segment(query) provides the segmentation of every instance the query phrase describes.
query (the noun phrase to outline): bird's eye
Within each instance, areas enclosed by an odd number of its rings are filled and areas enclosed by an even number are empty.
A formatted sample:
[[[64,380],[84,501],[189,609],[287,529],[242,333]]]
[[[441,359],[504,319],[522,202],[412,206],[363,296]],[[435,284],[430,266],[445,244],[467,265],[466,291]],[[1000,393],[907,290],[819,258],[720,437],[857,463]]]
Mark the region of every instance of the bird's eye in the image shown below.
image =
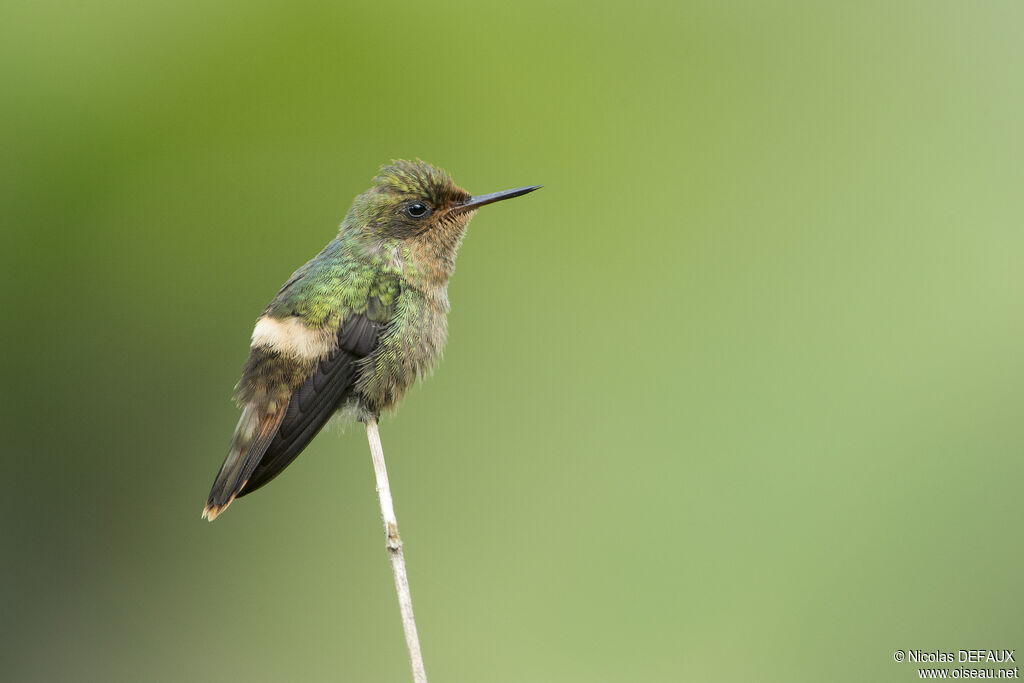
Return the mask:
[[[430,212],[430,208],[425,204],[421,202],[415,202],[406,206],[406,213],[413,218],[422,218]]]

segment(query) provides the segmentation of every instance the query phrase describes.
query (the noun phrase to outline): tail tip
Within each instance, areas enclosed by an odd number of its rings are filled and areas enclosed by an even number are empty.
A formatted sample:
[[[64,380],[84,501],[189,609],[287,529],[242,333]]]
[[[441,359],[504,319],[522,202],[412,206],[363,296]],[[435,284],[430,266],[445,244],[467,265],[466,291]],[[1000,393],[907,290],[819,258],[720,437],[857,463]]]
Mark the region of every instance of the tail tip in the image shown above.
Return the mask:
[[[212,523],[223,511],[227,509],[247,483],[249,479],[245,479],[241,484],[223,503],[219,503],[213,502],[218,498],[217,489],[216,484],[203,510],[201,517]]]
[[[220,505],[211,503],[207,503],[202,512],[202,518],[212,523],[231,503],[230,499],[227,503]]]

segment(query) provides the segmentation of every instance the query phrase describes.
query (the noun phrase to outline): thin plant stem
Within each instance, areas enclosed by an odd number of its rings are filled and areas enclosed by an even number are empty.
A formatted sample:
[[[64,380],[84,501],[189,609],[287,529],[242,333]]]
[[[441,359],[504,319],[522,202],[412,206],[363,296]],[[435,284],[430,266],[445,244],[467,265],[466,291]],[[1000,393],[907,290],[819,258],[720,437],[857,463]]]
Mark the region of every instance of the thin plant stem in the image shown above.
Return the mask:
[[[427,679],[416,626],[401,540],[399,534],[377,422],[372,418],[365,421],[366,431],[374,467],[377,489],[385,531],[387,552],[391,561],[404,631],[410,658],[414,683],[427,683]]]

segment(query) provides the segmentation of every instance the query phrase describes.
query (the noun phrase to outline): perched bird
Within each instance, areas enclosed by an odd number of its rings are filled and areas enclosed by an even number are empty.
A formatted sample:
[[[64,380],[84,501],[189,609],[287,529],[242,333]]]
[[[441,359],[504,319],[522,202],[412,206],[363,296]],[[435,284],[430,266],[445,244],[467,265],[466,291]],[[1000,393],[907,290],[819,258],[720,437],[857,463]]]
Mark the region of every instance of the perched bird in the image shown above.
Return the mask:
[[[335,237],[319,254],[293,273],[255,323],[250,352],[234,395],[242,410],[228,453],[209,494],[202,516],[212,522],[237,496],[243,496],[265,485],[290,464],[337,411],[352,419],[374,419],[397,406],[407,389],[434,366],[446,341],[448,308],[447,284],[454,269],[456,254],[472,217],[480,206],[530,193],[540,186],[523,187],[474,197],[454,183],[446,172],[425,162],[400,160],[382,168],[369,189],[355,198]]]

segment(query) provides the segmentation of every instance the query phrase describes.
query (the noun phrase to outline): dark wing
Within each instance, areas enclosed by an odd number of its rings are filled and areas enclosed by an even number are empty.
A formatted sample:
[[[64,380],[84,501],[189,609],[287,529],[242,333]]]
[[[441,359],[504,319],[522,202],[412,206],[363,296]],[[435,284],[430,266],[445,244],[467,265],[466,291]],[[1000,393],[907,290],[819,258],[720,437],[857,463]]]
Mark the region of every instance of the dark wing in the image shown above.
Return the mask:
[[[270,481],[289,465],[319,432],[350,392],[357,378],[361,360],[370,355],[377,344],[383,323],[373,321],[364,314],[353,314],[346,317],[338,334],[338,349],[318,364],[314,372],[293,394],[275,435],[238,496],[244,496],[258,489]]]

